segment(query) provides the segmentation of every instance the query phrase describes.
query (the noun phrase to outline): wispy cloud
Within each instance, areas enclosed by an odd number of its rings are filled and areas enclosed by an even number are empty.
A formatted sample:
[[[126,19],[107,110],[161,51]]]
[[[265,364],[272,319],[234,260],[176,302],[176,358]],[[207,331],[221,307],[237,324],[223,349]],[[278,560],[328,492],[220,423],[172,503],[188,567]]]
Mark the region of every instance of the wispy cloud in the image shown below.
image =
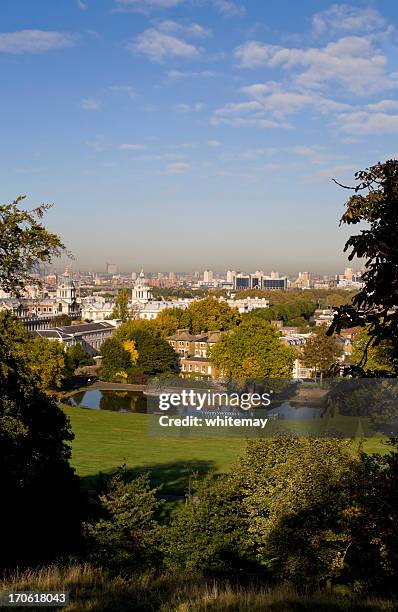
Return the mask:
[[[223,15],[227,17],[241,17],[245,15],[246,11],[245,7],[242,5],[232,1],[233,0],[211,0],[216,9]]]
[[[185,2],[185,0],[115,0],[115,5],[117,10],[122,11],[136,10],[141,11],[148,11],[156,9],[168,9],[173,8]]]
[[[221,146],[221,142],[217,140],[208,140],[207,143],[209,147],[216,148],[220,146]]]
[[[175,34],[184,35],[189,37],[204,38],[212,35],[211,30],[205,28],[199,24],[194,22],[186,24],[170,20],[166,20],[157,24],[157,29],[163,32],[170,34]]]
[[[77,1],[77,5],[80,10],[84,10],[83,11],[88,9],[88,4],[82,0],[75,0]]]
[[[398,114],[389,114],[381,112],[358,111],[350,113],[344,113],[338,116],[337,120],[337,124],[341,131],[345,133],[357,136],[372,134],[389,134],[398,132]]]
[[[184,162],[175,162],[177,163],[169,164],[166,169],[166,170],[168,174],[181,174],[185,173],[191,169],[190,165]]]
[[[290,116],[311,108],[315,113],[326,114],[340,112],[351,109],[351,105],[340,103],[314,92],[304,92],[293,90],[285,90],[282,84],[271,81],[266,83],[258,83],[248,86],[242,87],[240,91],[250,99],[248,100],[229,103],[218,109],[214,112],[211,122],[215,124],[223,123],[238,127],[245,127],[256,126],[265,128],[279,127],[287,129],[293,127],[285,119]]]
[[[363,95],[395,87],[397,83],[386,71],[386,58],[380,50],[374,47],[372,41],[367,38],[355,36],[341,38],[335,42],[328,43],[325,47],[289,48],[276,45],[264,44],[257,41],[250,41],[236,48],[235,55],[242,68],[257,68],[263,66],[269,67],[274,69],[279,67],[287,71],[297,71],[293,74],[296,84],[302,87],[318,89],[324,85],[339,85],[346,91],[359,95]]]
[[[134,88],[128,85],[114,85],[109,87],[109,90],[113,92],[125,94],[130,98],[133,99],[135,96]]]
[[[130,143],[124,143],[119,146],[119,147],[121,150],[132,151],[143,150],[147,147],[146,146],[142,144]]]
[[[200,112],[201,111],[206,107],[203,103],[199,102],[200,103],[190,104],[178,104],[174,106],[174,107],[177,112],[184,113]]]
[[[344,4],[333,4],[324,11],[315,14],[312,19],[313,32],[317,36],[327,35],[329,37],[338,34],[365,34],[386,29],[388,25],[387,20],[375,9],[371,7],[357,7]]]
[[[64,33],[55,31],[33,30],[21,30],[8,33],[0,33],[0,52],[13,54],[34,53],[42,53],[52,50],[70,47],[74,46],[76,42],[76,36],[69,33]]]
[[[167,78],[171,80],[181,80],[189,78],[209,78],[219,76],[219,74],[215,72],[207,70],[199,71],[189,71],[171,70],[166,73]]]
[[[86,111],[96,111],[100,110],[102,105],[100,101],[96,99],[92,98],[83,98],[81,102],[81,108]]]
[[[305,182],[315,183],[320,182],[331,182],[333,178],[340,180],[348,177],[348,175],[352,175],[353,171],[357,170],[358,166],[354,164],[342,164],[325,168],[313,174],[309,175],[304,178]]]
[[[150,28],[138,35],[134,43],[130,43],[126,46],[130,51],[142,54],[148,57],[151,61],[161,62],[167,57],[172,57],[193,58],[199,56],[199,50],[193,45],[181,39],[163,32],[155,28]]]

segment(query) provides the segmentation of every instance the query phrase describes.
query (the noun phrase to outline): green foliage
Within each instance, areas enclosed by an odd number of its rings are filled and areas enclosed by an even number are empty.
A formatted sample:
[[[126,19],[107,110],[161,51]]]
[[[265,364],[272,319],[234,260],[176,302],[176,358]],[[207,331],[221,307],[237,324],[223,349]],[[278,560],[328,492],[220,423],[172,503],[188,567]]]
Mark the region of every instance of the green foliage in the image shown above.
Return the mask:
[[[56,390],[61,388],[66,372],[65,368],[66,362],[64,347],[59,341],[52,341],[45,338],[37,338],[32,341],[28,340],[25,345],[26,352],[30,369],[36,375],[38,384],[43,391],[50,390]]]
[[[178,370],[178,357],[175,352],[165,339],[160,334],[155,322],[143,321],[128,321],[115,330],[114,340],[121,342],[128,340],[133,340],[138,351],[138,359],[136,363],[137,369],[146,375],[156,375],[156,374],[173,372]]]
[[[65,355],[65,364],[66,370],[69,375],[72,375],[77,368],[84,366],[92,365],[95,363],[94,359],[89,356],[80,343],[77,343],[67,348]]]
[[[38,282],[34,274],[39,264],[51,262],[52,257],[60,255],[65,248],[58,236],[49,232],[39,221],[51,206],[44,204],[30,211],[23,210],[20,205],[26,196],[20,196],[13,203],[0,205],[0,285],[3,290],[19,295],[26,285]]]
[[[240,321],[240,316],[237,308],[232,308],[225,302],[221,302],[214,298],[209,296],[202,300],[196,301],[190,304],[188,308],[184,310],[180,320],[182,328],[189,329],[192,334],[197,334],[203,331],[216,330],[222,331],[231,329],[237,326]]]
[[[182,327],[183,310],[179,308],[172,308],[161,311],[155,320],[156,325],[160,332],[163,337],[166,338],[169,336],[176,334],[177,330]]]
[[[72,319],[69,315],[65,314],[61,314],[54,316],[51,320],[51,327],[57,327],[70,326],[72,323]]]
[[[397,370],[397,360],[394,354],[392,339],[384,340],[377,344],[369,335],[367,328],[363,328],[356,334],[352,349],[352,360],[355,365],[362,367],[365,373],[374,372],[379,375],[392,374]]]
[[[241,325],[229,333],[223,334],[214,346],[211,352],[211,362],[224,377],[237,379],[250,378],[290,378],[296,353],[293,349],[283,344],[277,331],[271,324],[256,317],[244,319]]]
[[[156,563],[158,548],[159,528],[154,516],[155,512],[159,505],[156,499],[156,490],[151,489],[146,476],[140,476],[128,483],[124,483],[121,477],[115,477],[110,483],[108,489],[100,498],[100,511],[102,515],[95,523],[86,523],[84,529],[89,552],[89,560],[96,565],[110,568],[114,571],[138,569],[142,570]]]
[[[0,313],[0,487],[2,495],[2,520],[0,524],[0,567],[10,566],[17,562],[20,566],[30,562],[49,559],[56,554],[65,553],[75,544],[79,531],[78,516],[79,512],[78,485],[69,461],[71,453],[69,443],[73,438],[66,415],[58,407],[54,400],[43,392],[32,371],[26,349],[26,337],[9,313]]]
[[[247,536],[248,522],[242,504],[243,492],[237,490],[229,476],[209,477],[194,483],[194,493],[189,496],[185,505],[181,507],[168,529],[164,531],[164,550],[166,567],[172,570],[186,570],[190,572],[210,574],[221,573],[238,574],[255,565]]]
[[[120,341],[115,338],[109,338],[102,343],[101,350],[102,359],[101,366],[100,375],[102,379],[113,382],[121,382],[121,373],[127,373],[132,367],[131,355],[128,351],[124,349]]]
[[[269,308],[261,308],[255,309],[246,315],[246,317],[258,317],[267,321],[271,321],[282,320],[285,325],[295,325],[299,326],[304,324],[309,321],[310,317],[314,314],[317,305],[312,301],[297,300],[293,302],[285,304],[275,305]]]
[[[328,335],[326,327],[322,325],[314,328],[314,335],[310,337],[304,347],[302,355],[300,359],[304,366],[309,368],[313,368],[317,371],[324,373],[335,363],[342,353],[342,349],[337,342],[336,338]]]
[[[237,489],[244,491],[243,505],[249,521],[248,537],[256,551],[259,560],[267,565],[271,564],[274,575],[280,580],[288,580],[302,588],[308,587],[315,588],[339,576],[346,548],[350,540],[341,523],[343,514],[350,505],[350,489],[357,459],[353,455],[349,441],[330,439],[282,438],[272,440],[254,440],[249,442],[246,452],[233,471],[231,476]]]
[[[112,319],[119,319],[125,322],[132,318],[132,316],[129,307],[129,293],[127,289],[120,289],[120,290],[115,300],[115,304],[111,316]]]
[[[397,246],[398,238],[398,160],[389,160],[384,163],[379,163],[355,174],[357,185],[353,189],[354,193],[347,201],[346,210],[341,219],[341,224],[351,224],[366,223],[366,229],[362,229],[359,234],[351,236],[345,246],[345,251],[349,251],[350,261],[356,257],[365,259],[364,287],[353,298],[351,304],[339,308],[329,332],[357,325],[365,327],[373,344],[376,345],[385,340],[391,342],[396,356],[398,356],[398,254]]]

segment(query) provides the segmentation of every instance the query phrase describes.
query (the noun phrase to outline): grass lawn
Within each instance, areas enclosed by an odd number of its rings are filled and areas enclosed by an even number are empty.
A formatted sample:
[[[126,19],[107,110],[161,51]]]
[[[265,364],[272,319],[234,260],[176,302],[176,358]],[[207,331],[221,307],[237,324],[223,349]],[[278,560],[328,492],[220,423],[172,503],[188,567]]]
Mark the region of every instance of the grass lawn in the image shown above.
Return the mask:
[[[219,472],[226,472],[245,448],[245,440],[236,438],[223,439],[171,438],[150,437],[147,432],[147,414],[118,413],[109,411],[100,411],[65,407],[64,409],[70,420],[75,439],[72,445],[72,463],[80,477],[96,476],[100,471],[106,473],[125,464],[130,471],[151,471],[153,485],[164,483],[163,491],[171,493],[183,493],[186,489],[189,477],[193,472],[203,473],[212,470]]]
[[[244,449],[246,444],[245,440],[240,438],[189,438],[182,436],[178,437],[152,437],[147,432],[147,415],[137,413],[122,413],[63,407],[69,417],[75,437],[72,447],[72,464],[76,469],[79,476],[87,478],[96,476],[100,472],[110,472],[125,464],[128,470],[133,474],[143,471],[150,471],[152,483],[156,486],[163,482],[163,492],[181,494],[186,490],[190,474],[194,472],[202,473],[212,470],[219,472],[227,472]],[[367,452],[386,452],[387,449],[382,439],[373,438],[364,440],[364,447]]]

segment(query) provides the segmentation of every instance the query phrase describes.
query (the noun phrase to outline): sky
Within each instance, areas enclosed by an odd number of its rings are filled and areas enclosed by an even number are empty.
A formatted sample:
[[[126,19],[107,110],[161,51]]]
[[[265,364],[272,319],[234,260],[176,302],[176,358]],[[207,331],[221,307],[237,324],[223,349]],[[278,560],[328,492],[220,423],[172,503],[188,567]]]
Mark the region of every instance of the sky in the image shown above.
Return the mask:
[[[50,229],[60,234],[75,258],[73,269],[104,271],[105,262],[116,263],[121,271],[146,270],[275,270],[291,274],[303,269],[325,274],[341,271],[347,263],[342,249],[350,231],[337,225],[349,193],[332,182],[332,177],[351,185],[355,171],[396,156],[398,129],[398,4],[392,0],[339,2],[317,0],[80,0],[2,0],[0,34],[0,125],[1,201],[7,202],[24,193],[29,207],[44,202],[55,203],[45,219]]]

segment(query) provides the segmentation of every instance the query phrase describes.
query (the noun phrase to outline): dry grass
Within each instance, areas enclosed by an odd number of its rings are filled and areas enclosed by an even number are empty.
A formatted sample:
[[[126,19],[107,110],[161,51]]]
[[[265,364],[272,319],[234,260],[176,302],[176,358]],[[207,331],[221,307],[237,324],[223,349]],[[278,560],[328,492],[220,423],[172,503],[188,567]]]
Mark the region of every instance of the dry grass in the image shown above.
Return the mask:
[[[77,565],[65,568],[54,566],[14,574],[3,579],[0,585],[3,590],[64,590],[70,592],[70,602],[63,612],[132,612],[140,611],[179,612],[230,612],[234,611],[249,612],[264,610],[274,612],[297,611],[303,610],[332,612],[340,610],[352,612],[359,610],[370,611],[390,611],[398,609],[395,602],[384,600],[359,601],[339,598],[322,593],[309,597],[300,595],[294,590],[284,586],[271,589],[257,588],[253,586],[245,588],[183,576],[171,575],[154,576],[148,573],[127,578],[109,576],[106,572],[87,565]],[[31,606],[30,610],[40,610]]]

